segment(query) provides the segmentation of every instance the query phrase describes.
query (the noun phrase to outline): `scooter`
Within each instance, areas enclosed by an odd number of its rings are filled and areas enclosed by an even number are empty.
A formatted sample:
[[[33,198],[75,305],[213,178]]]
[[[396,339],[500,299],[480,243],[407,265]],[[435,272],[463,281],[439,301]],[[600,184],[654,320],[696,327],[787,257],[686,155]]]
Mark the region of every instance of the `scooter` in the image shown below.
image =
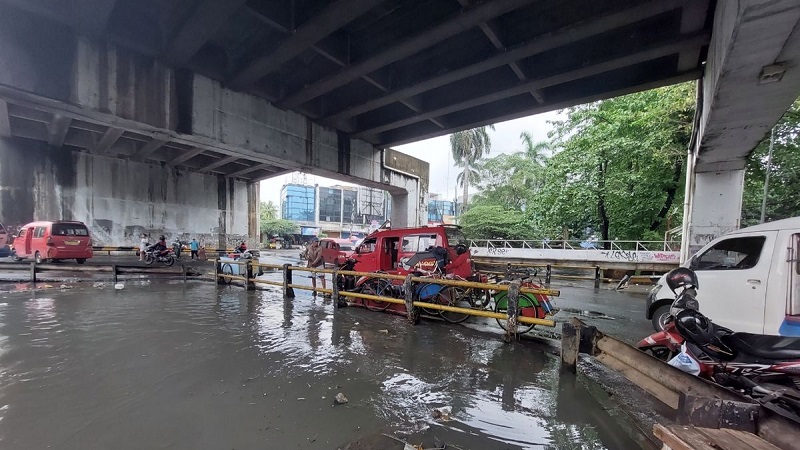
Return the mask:
[[[663,343],[665,347],[677,340],[683,341],[680,353],[668,363],[674,366],[750,396],[784,417],[800,422],[800,338],[742,333],[736,333],[729,329],[715,324],[701,313],[695,296],[698,285],[696,274],[688,268],[677,268],[667,275],[667,284],[674,293],[680,290],[671,308],[672,318],[670,326],[665,328],[663,339],[653,338],[653,343]]]

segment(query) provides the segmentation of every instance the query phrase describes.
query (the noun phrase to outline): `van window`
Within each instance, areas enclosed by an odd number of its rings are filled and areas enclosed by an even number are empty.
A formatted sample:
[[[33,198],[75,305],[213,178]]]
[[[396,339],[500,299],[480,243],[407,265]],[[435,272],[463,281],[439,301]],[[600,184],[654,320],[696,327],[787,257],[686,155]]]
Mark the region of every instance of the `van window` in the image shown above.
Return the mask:
[[[722,240],[707,250],[702,254],[695,257],[691,265],[695,270],[740,270],[752,268],[758,263],[762,249],[766,239],[764,236],[753,236],[749,237],[741,237]]]
[[[463,233],[460,228],[452,227],[446,227],[444,228],[447,238],[449,247],[454,247],[459,244],[468,245],[467,239]]]
[[[376,245],[376,238],[370,238],[372,239],[367,239],[363,242],[359,248],[359,253],[361,254],[370,253],[374,251],[375,251]]]
[[[33,238],[40,238],[44,237],[45,233],[45,227],[36,227],[34,230]]]
[[[82,236],[88,236],[89,234],[88,229],[83,225],[79,224],[57,223],[52,225],[52,234],[55,235]]]
[[[402,248],[402,252],[415,252],[426,251],[428,248],[436,246],[436,234],[425,234],[421,235],[411,235],[403,237]]]
[[[19,231],[18,236],[20,238],[24,237],[26,234],[26,229],[24,228]]]

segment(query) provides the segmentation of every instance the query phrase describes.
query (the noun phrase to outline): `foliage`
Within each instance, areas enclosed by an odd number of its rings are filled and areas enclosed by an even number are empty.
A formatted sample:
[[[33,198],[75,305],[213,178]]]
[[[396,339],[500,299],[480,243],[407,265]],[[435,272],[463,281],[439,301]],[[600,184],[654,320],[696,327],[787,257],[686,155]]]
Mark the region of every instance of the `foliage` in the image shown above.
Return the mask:
[[[299,233],[299,229],[293,222],[282,219],[270,219],[266,221],[262,220],[260,226],[261,233],[270,236],[284,236]]]
[[[693,84],[684,84],[652,90],[567,109],[567,119],[555,122],[551,136],[558,151],[548,162],[544,186],[534,206],[547,234],[558,235],[563,227],[570,227],[572,235],[581,236],[583,228],[598,230],[603,239],[641,239],[662,236],[668,222],[679,223],[681,219],[679,205],[683,195],[683,161],[690,137],[695,103]]]
[[[479,181],[479,173],[474,167],[477,161],[483,158],[483,154],[489,154],[491,149],[491,140],[488,134],[487,128],[494,131],[494,126],[490,125],[487,127],[481,127],[454,133],[450,137],[451,150],[456,166],[463,168],[462,172],[457,176],[457,181],[463,188],[462,211],[466,211],[469,201],[468,190],[470,184],[476,185]]]
[[[765,220],[770,221],[791,217],[800,216],[800,182],[800,99],[798,99],[777,123],[774,130],[775,136],[770,174]],[[742,210],[742,226],[750,226],[760,222],[761,209],[764,185],[768,164],[767,160],[770,138],[768,134],[749,157],[746,168]]]
[[[519,210],[496,205],[475,204],[460,217],[460,223],[466,236],[472,238],[501,239],[529,239],[533,231],[529,225],[528,217]]]
[[[271,201],[267,202],[260,202],[260,209],[259,214],[260,216],[260,220],[262,223],[266,221],[273,220],[278,218],[278,209],[276,205]]]

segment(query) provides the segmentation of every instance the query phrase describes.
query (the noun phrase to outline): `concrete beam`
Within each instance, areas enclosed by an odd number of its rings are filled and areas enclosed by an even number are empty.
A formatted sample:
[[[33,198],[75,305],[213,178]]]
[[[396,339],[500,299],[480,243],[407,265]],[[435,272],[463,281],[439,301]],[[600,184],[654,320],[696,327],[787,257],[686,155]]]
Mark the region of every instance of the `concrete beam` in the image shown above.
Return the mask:
[[[363,138],[425,120],[438,117],[455,112],[511,97],[531,91],[569,82],[634,65],[680,52],[682,49],[698,47],[708,42],[709,37],[706,33],[690,37],[685,37],[675,42],[650,48],[633,54],[591,65],[545,78],[520,83],[512,87],[499,90],[440,107],[399,120],[374,126],[358,131],[354,136]]]
[[[55,147],[61,147],[63,146],[72,121],[70,117],[59,115],[54,115],[52,121],[48,126],[48,144]]]
[[[283,108],[294,108],[335,89],[347,84],[363,75],[373,72],[394,62],[408,57],[439,42],[501,15],[512,11],[533,2],[535,0],[496,0],[491,2],[486,2],[471,10],[453,17],[430,29],[416,35],[360,62],[350,65],[336,73],[311,84],[297,92],[286,97],[280,103]]]
[[[106,154],[121,136],[124,132],[124,130],[119,128],[108,128],[101,138],[95,145],[92,149],[92,153],[99,154]]]
[[[248,173],[259,170],[264,170],[272,168],[273,169],[281,169],[279,168],[267,163],[262,163],[245,168],[231,173],[226,174],[226,177],[240,177]]]
[[[71,9],[74,15],[73,19],[78,29],[92,36],[101,36],[106,29],[108,22],[117,0],[71,0]]]
[[[502,51],[506,48],[500,36],[500,30],[493,20],[478,25],[484,34],[496,49]],[[511,62],[508,65],[520,81],[525,81],[527,77],[517,63],[518,62]],[[532,90],[531,94],[540,104],[545,102],[542,95],[538,90]],[[470,7],[474,4],[474,0],[458,0],[461,5],[466,8]]]
[[[246,0],[228,0],[224,1],[212,0],[203,0],[170,41],[164,53],[166,59],[177,66],[184,66],[221,27],[226,24],[233,14],[237,12],[246,2]]]
[[[0,136],[5,137],[11,137],[11,132],[10,117],[8,109],[8,104],[4,100],[0,99]]]
[[[235,155],[233,156],[229,156],[221,158],[214,162],[203,167],[197,169],[198,172],[207,172],[223,166],[227,164],[231,163],[241,158]]]
[[[655,81],[648,82],[622,89],[587,96],[565,101],[541,105],[537,107],[526,108],[501,114],[487,115],[483,120],[465,122],[457,124],[451,124],[447,128],[427,133],[410,133],[397,130],[383,134],[380,147],[385,148],[401,145],[478,127],[493,123],[502,122],[587,103],[657,88],[700,78],[703,73],[699,68],[675,76]]]
[[[603,16],[593,21],[580,23],[561,28],[489,58],[447,72],[424,80],[417,80],[406,87],[394,91],[384,96],[369,100],[359,105],[352,106],[324,118],[323,122],[330,125],[337,124],[348,118],[363,114],[390,104],[502,66],[526,58],[613,30],[620,28],[675,9],[687,4],[691,0],[654,0],[624,11]]]
[[[233,77],[229,85],[236,89],[241,89],[251,85],[292,59],[322,39],[374,7],[386,0],[337,0],[329,4],[318,14],[299,27],[295,33],[279,45],[276,49],[254,60]]]
[[[157,139],[153,139],[143,145],[134,155],[132,159],[141,162],[145,160],[152,154],[168,142],[167,140]]]
[[[169,164],[174,166],[185,162],[203,153],[206,150],[202,148],[195,148],[185,151],[184,153],[168,162]]]

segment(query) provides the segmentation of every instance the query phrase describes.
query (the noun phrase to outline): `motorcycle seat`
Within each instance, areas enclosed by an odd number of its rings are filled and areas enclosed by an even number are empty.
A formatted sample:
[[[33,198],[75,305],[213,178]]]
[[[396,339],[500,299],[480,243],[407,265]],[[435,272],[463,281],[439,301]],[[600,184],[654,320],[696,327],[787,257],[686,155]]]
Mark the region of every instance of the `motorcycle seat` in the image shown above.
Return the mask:
[[[800,338],[781,336],[765,335],[746,333],[735,333],[721,337],[722,341],[737,352],[742,353],[764,359],[775,360],[785,360],[800,359]]]

